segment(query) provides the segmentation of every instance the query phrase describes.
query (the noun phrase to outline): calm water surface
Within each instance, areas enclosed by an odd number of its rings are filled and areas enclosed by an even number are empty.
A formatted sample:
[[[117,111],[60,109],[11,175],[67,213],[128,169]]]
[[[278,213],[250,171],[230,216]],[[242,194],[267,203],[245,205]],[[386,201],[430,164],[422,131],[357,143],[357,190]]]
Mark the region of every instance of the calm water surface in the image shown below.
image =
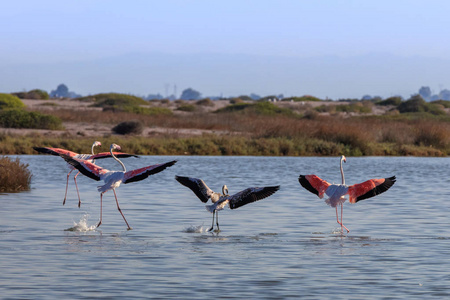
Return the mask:
[[[128,169],[178,159],[176,165],[143,181],[120,186],[117,193],[123,211],[133,230],[127,231],[126,226],[116,207],[113,192],[104,195],[102,227],[93,229],[99,218],[99,193],[95,190],[98,183],[83,176],[78,176],[82,205],[79,210],[75,187],[71,178],[66,206],[62,206],[67,168],[63,160],[52,156],[20,156],[21,161],[28,163],[33,174],[32,191],[0,195],[0,299],[92,299],[172,298],[195,299],[230,298],[263,298],[360,299],[364,297],[390,299],[397,298],[420,299],[433,297],[442,298],[450,296],[450,158],[379,157],[357,158],[349,157],[344,167],[347,183],[351,184],[374,178],[397,175],[397,182],[387,193],[354,204],[344,203],[344,223],[350,230],[349,234],[338,234],[334,210],[317,197],[302,188],[297,179],[299,174],[315,174],[331,182],[340,182],[339,158],[293,157],[183,157],[148,156],[124,159]],[[271,197],[232,211],[228,209],[220,212],[221,233],[204,232],[211,224],[211,216],[192,192],[174,180],[175,175],[201,177],[212,189],[219,191],[225,183],[232,194],[250,186],[281,185],[281,189]],[[114,161],[110,159],[98,163],[112,169],[119,169]]]

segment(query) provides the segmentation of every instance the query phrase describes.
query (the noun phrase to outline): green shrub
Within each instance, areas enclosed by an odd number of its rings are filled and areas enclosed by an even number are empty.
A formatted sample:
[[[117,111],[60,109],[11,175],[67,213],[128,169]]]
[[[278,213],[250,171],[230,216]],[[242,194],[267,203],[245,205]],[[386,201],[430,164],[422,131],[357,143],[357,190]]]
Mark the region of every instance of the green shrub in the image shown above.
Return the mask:
[[[120,123],[113,128],[112,129],[113,132],[119,134],[125,135],[130,134],[134,134],[138,135],[142,133],[144,128],[144,124],[140,121],[136,121],[132,120],[134,121],[127,121]]]
[[[345,112],[366,113],[370,113],[372,112],[372,108],[370,107],[373,105],[369,102],[360,103],[362,102],[356,102],[348,105],[336,105],[336,111],[339,112]]]
[[[85,101],[94,101],[93,107],[102,107],[103,111],[124,112],[147,115],[171,115],[172,111],[168,108],[154,107],[148,107],[149,103],[141,98],[135,96],[122,94],[112,93],[106,94],[99,94],[92,96],[80,98],[80,100]]]
[[[8,94],[0,93],[0,110],[4,109],[15,108],[19,108],[17,109],[24,108],[25,106],[25,104],[17,97],[10,94]]]
[[[386,106],[388,105],[399,106],[402,102],[402,98],[398,96],[394,96],[386,99],[382,101],[376,102],[376,105]]]
[[[87,101],[94,102],[93,107],[124,107],[131,106],[148,105],[148,102],[139,97],[135,96],[117,93],[105,93],[103,94],[96,94],[96,95],[79,98],[78,100],[83,101]]]
[[[352,113],[350,112],[359,113],[371,113],[373,104],[372,103],[368,101],[363,101],[365,102],[357,101],[359,102],[354,102],[349,104],[329,105],[322,105],[315,108],[316,111],[321,112],[326,112],[330,113],[341,112]]]
[[[446,108],[450,108],[450,101],[446,100],[438,100],[430,102],[430,104],[436,104],[441,105]]]
[[[417,95],[410,98],[410,99],[406,101],[401,103],[398,107],[399,112],[402,113],[424,113],[422,112],[430,113],[434,115],[444,115],[445,111],[442,110],[440,106],[432,103],[427,103],[421,96]]]
[[[230,105],[227,106],[217,110],[216,112],[219,113],[229,113],[242,111],[249,107],[250,107],[255,104],[245,103],[238,103]]]
[[[197,109],[195,105],[189,104],[185,104],[180,106],[176,109],[180,111],[191,112],[195,111]]]
[[[212,100],[208,98],[206,98],[204,99],[198,100],[196,103],[196,105],[205,106],[214,106],[214,104]]]
[[[32,176],[31,172],[28,169],[28,164],[24,164],[20,162],[19,157],[13,160],[8,157],[4,156],[0,158],[0,192],[17,192],[29,190]]]
[[[12,95],[16,96],[21,99],[26,99],[43,100],[47,100],[49,99],[49,95],[46,91],[38,89],[34,89],[27,92],[22,92],[12,93]]]
[[[305,96],[297,97],[293,97],[287,98],[284,100],[289,101],[299,102],[310,101],[322,101],[321,99],[313,96],[307,95],[303,95]]]
[[[237,98],[232,98],[229,100],[231,104],[233,104],[244,103],[244,99],[243,99],[239,97]],[[251,98],[250,100],[246,100],[249,101],[253,101]]]
[[[240,103],[229,105],[216,111],[216,112],[220,113],[227,112],[243,112],[252,114],[263,115],[275,115],[280,114],[284,115],[293,116],[294,112],[287,108],[281,108],[270,102],[266,101],[260,102],[259,101],[255,103]]]
[[[37,112],[29,112],[24,110],[14,109],[9,109],[7,110],[0,111],[0,126],[6,128],[23,128],[40,129],[59,130],[63,129],[62,122],[58,117],[47,115]]]
[[[243,100],[240,102],[245,101],[254,101],[252,100],[254,99],[249,96],[245,95],[241,95],[241,96],[233,98],[230,99],[230,102],[234,100],[237,100],[239,103],[239,100]]]
[[[151,107],[131,106],[126,106],[128,107],[124,107],[118,111],[121,111],[138,114],[146,115],[150,116],[159,115],[171,115],[173,114],[171,110],[167,108],[159,107]]]

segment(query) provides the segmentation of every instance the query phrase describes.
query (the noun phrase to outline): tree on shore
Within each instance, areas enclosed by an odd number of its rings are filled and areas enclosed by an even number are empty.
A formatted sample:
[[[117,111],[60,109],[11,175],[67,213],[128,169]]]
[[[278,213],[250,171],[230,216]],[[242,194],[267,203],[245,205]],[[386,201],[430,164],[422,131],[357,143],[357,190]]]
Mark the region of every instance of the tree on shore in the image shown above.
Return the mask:
[[[190,88],[183,90],[182,95],[181,93],[180,99],[185,100],[199,100],[201,97],[201,93],[191,88]]]

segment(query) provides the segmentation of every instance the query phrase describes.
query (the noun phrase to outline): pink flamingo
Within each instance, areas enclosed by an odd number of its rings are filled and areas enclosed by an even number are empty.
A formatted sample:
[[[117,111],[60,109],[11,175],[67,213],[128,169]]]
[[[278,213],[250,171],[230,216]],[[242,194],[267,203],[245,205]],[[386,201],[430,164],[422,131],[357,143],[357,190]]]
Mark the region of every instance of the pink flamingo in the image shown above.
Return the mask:
[[[373,197],[386,191],[397,181],[395,175],[389,178],[375,179],[371,179],[361,183],[349,186],[345,184],[345,181],[342,162],[346,162],[346,158],[342,154],[340,161],[340,169],[342,180],[342,184],[331,184],[315,175],[299,175],[299,181],[302,186],[309,191],[317,195],[322,199],[325,193],[329,198],[324,201],[332,207],[336,207],[336,213],[337,223],[341,225],[341,233],[344,227],[349,233],[349,229],[343,225],[342,221],[343,209],[343,204],[346,200],[346,196],[348,195],[350,203],[354,203],[368,198]],[[337,206],[341,205],[341,220],[339,221]]]
[[[122,171],[111,171],[96,165],[88,161],[62,154],[61,156],[71,165],[80,171],[84,175],[90,178],[98,181],[103,180],[105,184],[97,187],[100,194],[101,205],[100,210],[100,220],[96,227],[99,227],[102,223],[102,198],[104,193],[112,189],[113,191],[118,209],[128,227],[128,231],[132,229],[129,225],[125,217],[120,208],[116,194],[115,189],[119,187],[121,183],[125,184],[145,179],[149,176],[160,172],[176,163],[176,161],[172,161],[165,163],[148,166],[130,171],[127,172],[125,166],[116,156],[113,152],[113,150],[119,150],[122,148],[118,145],[113,143],[110,147],[110,155],[122,166]]]
[[[56,156],[65,155],[76,158],[81,159],[87,160],[94,163],[95,159],[101,159],[111,157],[111,155],[109,152],[105,152],[96,154],[94,152],[94,147],[101,147],[101,142],[96,141],[92,144],[91,151],[92,154],[80,154],[67,150],[59,148],[41,147],[33,147],[33,149],[40,153],[50,154]],[[72,172],[75,168],[72,165],[68,164],[67,165],[70,170],[67,176],[65,195],[63,202],[63,205],[65,205],[67,194],[68,189],[69,177]],[[79,191],[77,184],[77,177],[80,173],[79,170],[75,176],[74,175],[74,180],[79,200],[78,204],[79,208],[81,204],[81,201]],[[131,154],[123,153],[115,153],[115,155],[122,158],[131,157],[139,157]]]

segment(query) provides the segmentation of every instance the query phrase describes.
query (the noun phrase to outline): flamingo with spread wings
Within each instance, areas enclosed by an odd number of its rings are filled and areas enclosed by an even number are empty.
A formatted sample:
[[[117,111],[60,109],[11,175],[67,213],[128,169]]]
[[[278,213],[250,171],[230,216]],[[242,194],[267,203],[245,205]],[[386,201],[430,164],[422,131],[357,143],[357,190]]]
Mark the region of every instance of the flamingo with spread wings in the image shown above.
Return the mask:
[[[270,196],[279,190],[280,186],[256,187],[247,188],[233,195],[228,195],[228,189],[225,184],[222,188],[222,194],[215,192],[208,187],[203,180],[191,177],[175,176],[175,179],[181,184],[192,190],[203,203],[206,203],[210,198],[213,205],[206,205],[206,209],[213,214],[212,225],[208,231],[212,231],[214,227],[214,214],[216,214],[216,219],[217,231],[220,231],[218,220],[218,211],[222,210],[227,204],[231,209],[235,209],[247,204],[263,199]]]
[[[94,152],[94,147],[101,147],[101,142],[96,141],[92,144],[91,151],[92,154],[79,154],[75,152],[68,150],[59,148],[43,147],[33,147],[33,149],[40,153],[49,154],[56,156],[66,155],[68,156],[86,160],[94,163],[96,159],[101,159],[111,157],[111,155],[109,152],[105,152],[96,154]],[[63,205],[65,205],[67,195],[69,180],[70,175],[75,168],[72,165],[68,164],[67,165],[70,170],[67,176],[65,195],[63,202]],[[81,200],[77,183],[77,176],[81,173],[78,171],[74,177],[74,180],[79,200],[78,204],[79,208],[81,204]],[[138,156],[126,153],[121,153],[118,152],[114,153],[117,157],[123,158],[132,157],[138,157]]]
[[[375,179],[371,179],[361,183],[349,186],[345,184],[345,181],[342,163],[347,161],[343,154],[340,160],[340,169],[342,180],[342,184],[331,184],[315,175],[299,175],[299,182],[304,188],[318,196],[322,199],[325,193],[329,198],[324,201],[332,207],[336,208],[336,213],[337,223],[341,225],[341,233],[344,227],[349,233],[349,229],[343,225],[342,221],[343,209],[343,204],[346,200],[347,195],[350,203],[355,203],[362,200],[376,196],[388,190],[396,181],[396,177],[394,176],[387,178]],[[341,218],[339,221],[338,211],[337,207],[341,205]]]
[[[122,171],[111,171],[96,165],[88,161],[65,155],[61,155],[66,161],[68,163],[73,166],[86,176],[97,181],[103,180],[105,184],[97,187],[100,194],[100,220],[96,227],[99,227],[102,223],[102,198],[104,193],[112,189],[116,200],[117,207],[125,222],[129,230],[132,229],[129,225],[125,217],[120,208],[115,190],[117,188],[123,183],[126,184],[138,181],[145,179],[149,176],[158,173],[175,164],[177,161],[171,161],[166,163],[153,165],[129,171],[126,171],[125,165],[117,158],[113,152],[113,150],[121,150],[120,146],[113,143],[110,147],[110,151],[111,157],[117,161],[122,166]]]

